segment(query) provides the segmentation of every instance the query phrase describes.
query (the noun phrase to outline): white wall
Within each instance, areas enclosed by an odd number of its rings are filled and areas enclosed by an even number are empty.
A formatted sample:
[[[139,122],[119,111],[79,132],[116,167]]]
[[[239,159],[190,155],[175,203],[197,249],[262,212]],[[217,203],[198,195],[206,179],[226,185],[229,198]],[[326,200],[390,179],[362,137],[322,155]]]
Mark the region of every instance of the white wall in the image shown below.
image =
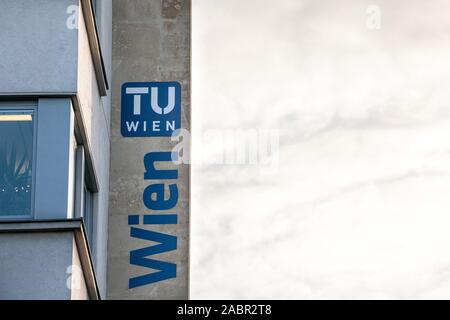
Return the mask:
[[[85,22],[81,11],[80,16],[78,51],[78,97],[87,137],[98,182],[98,192],[94,197],[94,239],[92,247],[93,257],[99,288],[102,298],[106,298],[106,290],[108,219],[110,143],[110,92],[104,97],[100,96],[95,72],[90,50]],[[105,64],[106,72],[110,77],[111,69],[111,20],[112,9],[110,1],[102,1],[98,7],[96,13],[100,18],[97,25]]]

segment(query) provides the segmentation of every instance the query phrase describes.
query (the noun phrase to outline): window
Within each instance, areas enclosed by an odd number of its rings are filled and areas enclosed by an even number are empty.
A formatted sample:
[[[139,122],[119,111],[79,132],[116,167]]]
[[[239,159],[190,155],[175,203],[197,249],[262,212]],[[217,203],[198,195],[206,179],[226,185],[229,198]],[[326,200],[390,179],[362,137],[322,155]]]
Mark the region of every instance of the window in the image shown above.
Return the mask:
[[[96,0],[92,0],[92,4],[94,16],[96,21],[97,29],[99,26],[99,21],[100,17],[98,13],[99,13],[98,4]]]
[[[92,251],[93,245],[93,234],[94,228],[93,224],[94,222],[93,201],[93,194],[85,185],[84,190],[85,194],[84,199],[85,202],[84,207],[83,219],[85,224],[88,241],[89,244]]]
[[[90,176],[87,166],[85,157],[84,146],[79,144],[76,149],[75,170],[75,200],[74,205],[75,217],[82,218],[84,222],[86,233],[91,250],[93,250],[94,226],[94,194],[89,186]]]
[[[0,217],[28,216],[32,216],[33,200],[33,176],[34,126],[34,114],[33,110],[24,110],[14,109],[6,111],[0,108]]]

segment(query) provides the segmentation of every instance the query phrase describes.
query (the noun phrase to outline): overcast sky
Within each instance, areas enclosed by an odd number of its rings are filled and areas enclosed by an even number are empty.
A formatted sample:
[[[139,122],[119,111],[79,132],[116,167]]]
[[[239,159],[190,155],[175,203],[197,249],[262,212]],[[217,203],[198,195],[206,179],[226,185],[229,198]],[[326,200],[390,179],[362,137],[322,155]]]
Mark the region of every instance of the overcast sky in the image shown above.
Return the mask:
[[[299,298],[450,298],[450,56],[450,2],[446,0],[425,1],[421,0],[374,1],[354,0],[193,0],[193,141],[191,267],[191,298]],[[270,171],[259,165],[208,164],[208,157],[217,156],[223,145],[215,144],[211,129],[216,129],[215,134],[238,129],[260,129],[278,133],[279,144]]]

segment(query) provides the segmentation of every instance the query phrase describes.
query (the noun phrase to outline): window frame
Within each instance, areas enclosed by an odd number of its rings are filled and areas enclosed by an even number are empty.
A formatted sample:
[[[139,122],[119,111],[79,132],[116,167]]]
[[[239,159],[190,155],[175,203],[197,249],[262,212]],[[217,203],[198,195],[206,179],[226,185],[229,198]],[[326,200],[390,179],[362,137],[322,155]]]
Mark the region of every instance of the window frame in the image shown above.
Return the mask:
[[[85,227],[86,234],[88,241],[88,246],[92,254],[94,251],[94,242],[96,230],[95,227],[96,212],[95,207],[95,197],[98,192],[91,190],[90,181],[92,178],[90,173],[87,169],[87,160],[85,156],[85,146],[82,142],[79,133],[79,128],[77,124],[75,127],[75,139],[77,144],[76,148],[74,165],[75,167],[74,192],[74,217],[82,219]]]
[[[19,220],[34,220],[35,216],[36,173],[37,155],[37,144],[38,122],[37,101],[6,101],[0,100],[0,114],[10,113],[12,114],[16,114],[19,112],[28,112],[32,114],[33,118],[33,133],[32,168],[32,177],[30,215],[0,215],[0,221]]]

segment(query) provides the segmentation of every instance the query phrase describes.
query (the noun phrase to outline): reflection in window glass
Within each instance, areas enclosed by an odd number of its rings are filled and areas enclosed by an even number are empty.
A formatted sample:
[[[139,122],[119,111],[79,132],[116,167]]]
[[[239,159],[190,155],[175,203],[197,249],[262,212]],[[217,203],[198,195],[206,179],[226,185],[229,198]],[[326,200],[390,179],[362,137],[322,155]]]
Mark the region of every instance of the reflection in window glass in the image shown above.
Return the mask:
[[[8,112],[0,111],[0,216],[28,216],[32,214],[31,208],[32,204],[32,174],[33,152],[33,112]]]
[[[85,224],[88,241],[88,242],[92,251],[93,247],[93,215],[93,195],[85,186],[85,194],[84,198],[85,202],[84,209],[84,214],[83,216]]]

